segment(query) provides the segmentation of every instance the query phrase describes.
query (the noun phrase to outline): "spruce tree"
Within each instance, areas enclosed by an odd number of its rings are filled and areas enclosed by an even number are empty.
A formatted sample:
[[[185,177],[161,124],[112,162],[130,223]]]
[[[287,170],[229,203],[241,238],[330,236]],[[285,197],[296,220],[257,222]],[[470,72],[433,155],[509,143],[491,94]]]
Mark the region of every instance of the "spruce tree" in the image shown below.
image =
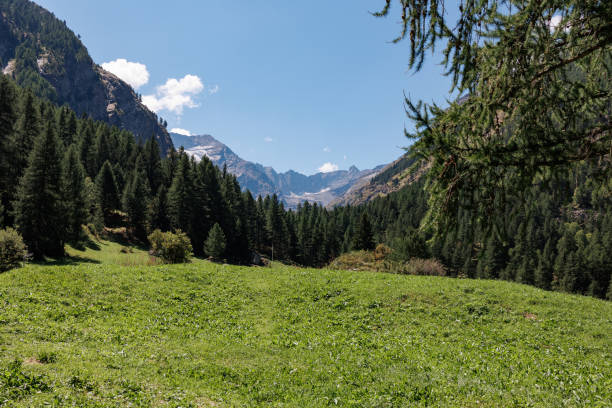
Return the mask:
[[[502,244],[495,233],[491,233],[488,239],[487,239],[483,255],[479,261],[477,271],[477,275],[479,278],[490,279],[495,279],[499,277],[501,271],[505,268],[507,259],[506,252]]]
[[[87,174],[90,178],[94,179],[98,173],[96,162],[95,149],[95,139],[93,125],[94,127],[92,120],[87,120],[82,123],[81,130],[82,137],[79,144],[80,157]]]
[[[144,146],[144,168],[150,189],[153,194],[156,194],[162,182],[161,152],[155,134],[149,139],[148,139]]]
[[[15,205],[16,223],[29,249],[35,257],[41,259],[44,255],[55,257],[62,256],[64,252],[64,244],[67,236],[68,222],[63,194],[62,158],[60,142],[56,134],[54,124],[49,122],[45,131],[36,140],[29,159],[29,164],[19,186],[17,198]]]
[[[554,257],[552,240],[548,239],[544,247],[543,251],[538,252],[538,263],[537,267],[535,271],[535,285],[541,288],[546,289],[550,289],[552,284],[553,276],[553,271]]]
[[[171,230],[170,221],[168,217],[167,188],[163,185],[161,185],[157,193],[153,198],[150,203],[148,211],[148,229],[151,231],[158,229],[165,232]]]
[[[31,150],[35,140],[37,139],[41,131],[41,121],[35,99],[32,93],[28,91],[24,95],[21,115],[17,125],[17,130],[15,133],[15,164],[17,172],[17,177],[21,177],[28,164],[29,153]]]
[[[106,161],[112,161],[111,151],[109,137],[110,139],[110,132],[108,127],[100,123],[98,127],[96,132],[95,149],[97,170],[99,171]]]
[[[0,75],[0,207],[2,211],[0,218],[4,218],[4,222],[11,224],[11,203],[14,198],[16,183],[16,175],[12,164],[16,155],[14,143],[11,143],[14,139],[15,123],[17,119],[16,100],[17,96],[15,87],[11,81],[5,75]]]
[[[183,153],[177,166],[172,183],[167,195],[168,209],[168,213],[172,228],[181,230],[185,232],[189,235],[191,231],[192,209],[192,203],[191,196],[193,188],[191,169],[190,163],[187,155]]]
[[[75,242],[79,240],[82,230],[82,225],[87,223],[89,215],[85,183],[85,171],[81,163],[76,145],[71,145],[65,155],[63,165],[63,172],[64,194],[66,217],[68,226],[67,231],[67,237],[69,241]]]
[[[373,233],[371,224],[368,217],[365,211],[361,215],[360,220],[357,226],[353,243],[353,248],[357,250],[373,250],[375,246]]]
[[[105,225],[110,226],[112,222],[112,212],[119,208],[119,197],[114,174],[112,167],[109,161],[106,161],[102,166],[95,180],[98,196],[98,202],[103,215]]]
[[[205,253],[209,256],[216,260],[222,260],[225,253],[226,245],[226,238],[224,233],[219,224],[215,223],[209,232],[208,237],[205,242],[204,249]]]
[[[149,190],[148,183],[140,162],[137,162],[136,166],[132,174],[125,187],[122,199],[122,203],[123,209],[127,216],[129,228],[134,236],[143,242],[146,242],[147,232],[147,215]]]

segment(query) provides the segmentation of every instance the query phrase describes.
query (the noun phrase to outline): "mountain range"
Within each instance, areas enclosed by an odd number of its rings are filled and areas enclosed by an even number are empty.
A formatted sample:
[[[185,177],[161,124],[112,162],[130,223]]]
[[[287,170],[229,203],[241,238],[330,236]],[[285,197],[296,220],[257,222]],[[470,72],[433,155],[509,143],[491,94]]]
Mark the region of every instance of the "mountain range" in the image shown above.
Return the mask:
[[[321,172],[308,176],[292,170],[283,173],[279,173],[272,168],[242,159],[227,146],[210,135],[201,135],[187,136],[175,133],[170,133],[175,147],[183,146],[186,152],[199,160],[204,156],[208,157],[213,163],[221,168],[226,165],[228,171],[236,176],[243,189],[249,189],[254,196],[263,196],[277,194],[288,208],[295,208],[299,203],[307,201],[325,206],[339,200],[356,185],[367,184],[368,180],[377,175],[385,166],[381,165],[373,169],[361,170],[352,165],[348,170],[339,170],[325,173]]]
[[[381,171],[388,170],[390,166],[379,166],[373,169],[361,170],[354,166],[348,169],[316,174],[308,176],[292,170],[280,173],[269,167],[242,159],[228,147],[209,135],[185,136],[168,132],[157,115],[143,104],[140,97],[130,85],[94,62],[80,38],[52,13],[30,1],[24,0],[0,0],[0,67],[2,74],[9,76],[22,86],[40,97],[46,98],[58,105],[67,105],[79,115],[85,115],[133,133],[137,139],[144,140],[155,137],[161,149],[162,155],[166,155],[173,147],[184,146],[186,152],[200,159],[204,154],[220,167],[227,166],[228,171],[236,175],[243,189],[249,189],[255,196],[277,194],[288,208],[294,208],[305,200],[326,206],[364,202],[390,189],[380,188],[372,182]]]

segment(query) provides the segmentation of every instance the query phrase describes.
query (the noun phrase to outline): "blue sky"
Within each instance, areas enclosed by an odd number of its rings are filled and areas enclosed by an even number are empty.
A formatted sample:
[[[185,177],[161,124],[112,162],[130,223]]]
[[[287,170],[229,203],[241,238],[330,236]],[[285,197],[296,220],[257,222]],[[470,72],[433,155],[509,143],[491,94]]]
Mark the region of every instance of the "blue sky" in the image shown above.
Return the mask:
[[[346,169],[353,164],[362,169],[390,162],[400,156],[409,141],[402,135],[406,121],[402,104],[404,91],[413,97],[444,102],[449,88],[449,79],[443,76],[438,57],[432,58],[419,73],[408,72],[408,43],[390,44],[399,31],[399,18],[396,14],[385,19],[374,18],[368,12],[381,8],[384,0],[312,0],[303,2],[282,0],[177,0],[173,1],[117,0],[34,0],[51,11],[81,37],[93,58],[99,64],[116,61],[111,67],[122,73],[169,124],[169,129],[180,128],[195,134],[208,133],[220,140],[245,159],[273,167],[279,171],[293,169],[310,175],[327,163],[324,169]]]

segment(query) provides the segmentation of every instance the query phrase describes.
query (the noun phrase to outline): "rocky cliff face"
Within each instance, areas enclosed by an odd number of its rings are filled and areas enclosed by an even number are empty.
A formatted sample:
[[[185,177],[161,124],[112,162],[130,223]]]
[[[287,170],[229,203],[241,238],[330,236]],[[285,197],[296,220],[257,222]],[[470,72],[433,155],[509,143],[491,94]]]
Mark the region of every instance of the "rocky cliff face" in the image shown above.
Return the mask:
[[[58,105],[67,104],[79,115],[86,114],[93,118],[132,132],[136,138],[145,139],[156,137],[164,155],[172,146],[172,141],[166,129],[159,125],[156,115],[140,102],[138,96],[128,84],[94,63],[80,39],[50,12],[27,0],[0,0],[0,61],[4,74],[13,76],[20,85],[29,87],[40,96],[49,98]]]
[[[361,171],[354,166],[348,170],[342,170],[326,173],[319,173],[309,176],[291,170],[284,173],[277,173],[272,167],[265,167],[260,164],[247,161],[241,158],[225,145],[209,135],[187,136],[171,133],[175,146],[183,146],[188,154],[195,156],[198,160],[205,156],[209,158],[214,164],[220,167],[227,166],[228,171],[235,175],[243,189],[249,189],[256,196],[263,196],[275,194],[290,208],[295,208],[300,203],[307,201],[320,204],[326,206],[331,202],[340,198],[355,184],[364,182],[378,173],[383,166],[374,169]]]

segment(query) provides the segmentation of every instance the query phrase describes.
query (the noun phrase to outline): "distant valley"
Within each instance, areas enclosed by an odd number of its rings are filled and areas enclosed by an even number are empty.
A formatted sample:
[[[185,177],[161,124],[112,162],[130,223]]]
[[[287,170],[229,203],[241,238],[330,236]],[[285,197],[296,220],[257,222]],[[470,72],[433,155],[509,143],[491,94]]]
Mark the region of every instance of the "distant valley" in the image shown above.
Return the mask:
[[[348,170],[341,170],[307,176],[292,170],[282,173],[278,173],[271,167],[265,166],[242,159],[227,146],[210,135],[201,135],[187,136],[171,132],[171,137],[176,148],[183,146],[186,152],[199,160],[204,156],[208,157],[213,163],[221,168],[225,165],[228,171],[236,176],[242,188],[250,190],[255,197],[259,195],[263,196],[277,194],[288,208],[295,208],[300,203],[307,201],[325,206],[337,201],[341,201],[342,197],[355,186],[365,184],[385,167],[384,164],[373,169],[361,170],[352,165]]]

